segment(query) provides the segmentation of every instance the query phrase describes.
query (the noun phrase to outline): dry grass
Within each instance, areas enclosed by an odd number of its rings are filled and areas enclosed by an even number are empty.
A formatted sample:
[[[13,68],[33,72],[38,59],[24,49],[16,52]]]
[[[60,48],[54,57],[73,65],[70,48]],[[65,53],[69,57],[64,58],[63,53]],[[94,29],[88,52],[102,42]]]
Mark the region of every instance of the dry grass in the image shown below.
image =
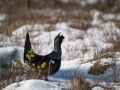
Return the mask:
[[[91,88],[89,84],[85,79],[82,74],[74,74],[73,79],[72,78],[70,85],[71,83],[70,87],[71,85],[70,90],[91,90]]]
[[[7,16],[7,17],[2,26],[0,26],[0,33],[3,33],[9,36],[11,35],[12,31],[13,31],[17,28],[25,24],[29,24],[38,23],[42,24],[47,23],[54,24],[58,22],[67,22],[69,26],[75,28],[79,29],[86,30],[91,26],[90,23],[92,19],[92,17],[89,12],[92,8],[93,10],[95,6],[98,10],[108,12],[106,11],[110,11],[112,12],[110,8],[116,7],[116,10],[113,11],[116,12],[119,10],[119,6],[116,5],[118,0],[114,3],[114,6],[108,6],[110,5],[108,4],[103,4],[100,0],[99,2],[92,5],[89,4],[84,7],[82,7],[78,4],[73,1],[65,3],[63,3],[58,0],[42,0],[37,2],[34,0],[30,0],[30,6],[28,9],[27,0],[13,0],[10,2],[7,0],[1,0],[0,3],[0,11],[1,13],[5,13]],[[51,31],[53,28],[52,24],[50,28],[47,28],[47,31]],[[117,26],[119,27],[119,21],[114,21]],[[57,9],[61,9],[62,10],[58,12]],[[49,8],[51,10],[45,10]],[[77,9],[77,13],[75,12]],[[53,11],[52,13],[51,15],[51,11]],[[109,3],[109,0],[108,2],[105,3]],[[104,8],[104,7],[107,7],[107,8]],[[87,10],[88,12],[86,12]]]
[[[23,80],[36,79],[41,79],[40,76],[41,76],[40,73],[35,73],[36,71],[31,69],[30,70],[28,66],[23,66],[21,62],[19,61],[15,61],[17,62],[16,66],[13,66],[12,63],[7,64],[7,63],[2,66],[1,65],[0,74],[0,90],[2,90],[2,88],[6,87],[6,86],[11,84],[12,83],[19,82]]]
[[[84,7],[81,9],[88,11],[92,9],[96,9],[105,13],[119,13],[120,5],[119,6],[120,1],[118,0],[97,0],[99,1],[93,4],[88,4]],[[113,3],[110,2],[113,1]]]
[[[99,75],[104,74],[107,69],[111,67],[116,65],[116,63],[110,63],[103,65],[102,66],[98,60],[90,69],[89,72],[89,74],[95,75]]]
[[[69,13],[67,16],[71,17],[68,19],[72,19],[68,21],[68,26],[72,27],[73,28],[84,30],[86,30],[91,27],[91,24],[90,24],[93,18],[92,17],[89,12],[83,12],[85,11],[81,12],[80,12],[76,14],[72,14],[72,12],[70,16]]]
[[[46,31],[50,31],[54,29],[53,25],[52,24],[54,24],[58,22],[67,22],[73,19],[73,20],[77,20],[80,21],[82,18],[82,22],[77,22],[78,25],[79,23],[79,26],[75,26],[73,22],[73,25],[70,25],[70,26],[78,28],[85,30],[89,27],[89,23],[84,23],[86,22],[90,22],[91,20],[91,15],[90,17],[89,13],[84,12],[80,13],[74,15],[74,10],[77,10],[80,6],[76,3],[72,2],[64,3],[61,2],[56,0],[57,1],[51,0],[52,1],[46,0],[44,0],[37,2],[34,0],[29,0],[31,1],[30,6],[30,8],[27,7],[27,0],[13,0],[10,2],[7,0],[1,1],[0,4],[0,11],[1,13],[5,13],[7,16],[7,17],[3,23],[0,27],[0,33],[3,33],[9,36],[11,36],[12,31],[13,31],[23,25],[27,24],[31,24],[36,23],[40,24],[51,23],[50,27],[46,28]],[[58,9],[62,9],[59,11],[58,13]],[[7,7],[4,7],[5,6]],[[51,12],[52,11],[54,12]],[[63,14],[64,13],[66,14]]]
[[[105,49],[105,50],[98,52],[94,54],[94,58],[88,61],[90,61],[90,62],[99,60],[103,58],[107,58],[105,59],[110,58],[115,58],[114,53],[110,54],[109,55],[110,49]]]
[[[112,22],[116,25],[117,28],[120,28],[120,20],[119,20],[115,18],[114,19],[106,20],[103,21],[103,23]]]
[[[111,42],[112,42],[113,46],[114,47],[105,48],[107,49],[102,49],[95,53],[94,54],[94,58],[88,61],[91,61],[89,62],[96,61],[96,63],[90,68],[89,73],[89,74],[98,75],[104,74],[107,69],[111,67],[116,65],[116,59],[115,61],[116,55],[115,57],[115,52],[119,51],[119,49],[117,48],[120,48],[113,45],[119,45],[119,41],[117,42],[115,43],[117,44],[113,43],[113,39],[108,40]],[[103,65],[100,64],[100,63],[102,59],[112,59],[112,61],[110,64],[109,62]]]

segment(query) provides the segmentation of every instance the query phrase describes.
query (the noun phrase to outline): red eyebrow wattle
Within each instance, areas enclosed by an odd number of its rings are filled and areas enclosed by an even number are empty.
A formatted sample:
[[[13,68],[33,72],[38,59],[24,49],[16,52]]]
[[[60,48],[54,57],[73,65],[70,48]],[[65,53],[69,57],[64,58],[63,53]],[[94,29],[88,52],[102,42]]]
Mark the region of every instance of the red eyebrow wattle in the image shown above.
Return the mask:
[[[58,38],[58,36],[55,37]]]

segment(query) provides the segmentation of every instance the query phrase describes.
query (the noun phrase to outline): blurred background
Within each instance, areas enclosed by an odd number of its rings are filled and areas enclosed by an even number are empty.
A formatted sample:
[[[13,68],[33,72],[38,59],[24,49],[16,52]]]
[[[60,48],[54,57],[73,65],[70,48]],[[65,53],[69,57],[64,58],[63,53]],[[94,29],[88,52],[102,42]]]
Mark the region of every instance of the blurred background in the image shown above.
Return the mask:
[[[117,15],[120,14],[120,0],[0,0],[0,33],[4,34],[8,36],[11,36],[12,32],[13,31],[17,29],[19,27],[25,24],[32,24],[36,23],[40,24],[44,24],[46,23],[51,25],[47,28],[46,27],[46,31],[49,31],[54,30],[54,24],[58,23],[59,22],[66,22],[69,27],[78,28],[76,29],[86,30],[90,27],[97,26],[96,22],[92,20],[95,18],[98,18],[95,20],[99,21],[98,20],[104,21],[102,23],[108,22],[110,21],[114,22],[117,27],[120,28],[120,17],[117,18]],[[109,18],[105,17],[106,14],[110,14]]]

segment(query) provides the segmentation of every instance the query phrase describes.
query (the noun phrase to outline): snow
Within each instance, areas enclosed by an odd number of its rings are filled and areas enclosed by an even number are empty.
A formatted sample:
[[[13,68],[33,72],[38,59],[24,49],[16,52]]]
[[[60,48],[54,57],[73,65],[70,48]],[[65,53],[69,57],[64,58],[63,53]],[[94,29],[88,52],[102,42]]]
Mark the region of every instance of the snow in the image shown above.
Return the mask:
[[[85,6],[87,3],[92,4],[96,3],[98,0],[74,0],[74,2],[78,3],[83,6]],[[65,2],[73,1],[71,0],[61,0],[61,1],[67,3]]]
[[[6,15],[1,13],[0,14],[0,22],[4,21],[4,20],[6,17]]]
[[[14,60],[18,60],[16,59],[21,60],[22,64],[23,63],[22,59],[23,61],[23,48],[15,46],[13,47],[12,48],[10,47],[0,48],[1,52],[0,53],[0,63],[1,61],[0,66],[5,63],[8,62],[12,62]]]
[[[93,17],[93,21],[91,23],[92,26],[98,25],[105,20],[104,19],[102,12],[100,12],[96,10],[93,10],[90,12]]]
[[[95,87],[91,90],[104,90],[104,88],[99,87]]]
[[[14,83],[9,86],[8,86],[4,89],[2,90],[61,90],[61,88],[58,83],[58,85],[53,84],[55,83],[53,82],[49,82],[41,80],[25,80],[27,81],[17,82],[19,83]]]
[[[0,24],[1,26],[7,16],[4,14],[0,13]]]

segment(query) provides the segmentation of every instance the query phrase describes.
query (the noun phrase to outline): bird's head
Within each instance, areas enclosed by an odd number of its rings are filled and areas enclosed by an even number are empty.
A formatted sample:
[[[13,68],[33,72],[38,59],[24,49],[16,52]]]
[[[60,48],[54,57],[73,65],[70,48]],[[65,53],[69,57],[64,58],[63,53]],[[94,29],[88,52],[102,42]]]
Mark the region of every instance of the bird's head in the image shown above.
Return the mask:
[[[55,37],[54,42],[55,43],[59,45],[61,45],[65,37],[64,37],[62,33],[61,35],[61,32]]]

